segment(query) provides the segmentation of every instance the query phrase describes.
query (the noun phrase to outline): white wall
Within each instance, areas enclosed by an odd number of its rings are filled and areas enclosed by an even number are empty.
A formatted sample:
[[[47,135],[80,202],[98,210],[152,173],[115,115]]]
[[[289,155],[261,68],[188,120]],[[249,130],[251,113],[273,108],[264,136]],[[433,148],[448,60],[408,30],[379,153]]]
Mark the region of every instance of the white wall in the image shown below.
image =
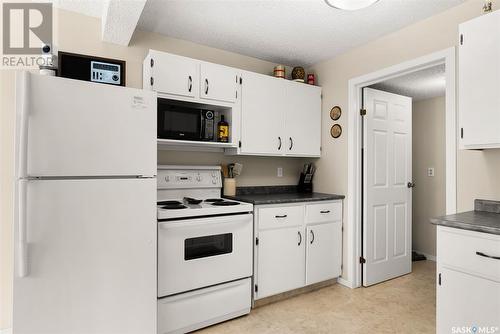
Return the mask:
[[[412,169],[413,179],[416,185],[412,193],[412,217],[412,249],[431,256],[436,256],[436,227],[430,223],[429,218],[446,214],[445,135],[445,96],[413,102],[412,125],[413,142],[412,149]],[[428,167],[433,167],[435,171],[435,177],[426,176]]]
[[[323,87],[323,121],[322,140],[323,154],[318,163],[317,182],[316,189],[320,191],[347,194],[347,134],[349,130],[347,126],[348,80],[378,70],[458,45],[458,25],[481,14],[484,0],[469,0],[463,4],[361,46],[332,59],[312,66],[311,70],[317,73],[319,85]],[[457,190],[458,201],[457,206],[459,211],[469,210],[473,208],[473,199],[480,197],[491,199],[500,199],[500,178],[498,174],[500,167],[500,150],[487,150],[483,151],[458,151]],[[335,105],[340,105],[345,112],[339,121],[344,130],[341,138],[336,140],[329,137],[329,129],[333,123],[329,118],[329,110]],[[349,266],[351,262],[346,259],[346,251],[349,241],[345,237],[351,226],[344,226],[344,266],[343,277],[348,280]],[[344,220],[347,221],[347,210],[344,210]]]

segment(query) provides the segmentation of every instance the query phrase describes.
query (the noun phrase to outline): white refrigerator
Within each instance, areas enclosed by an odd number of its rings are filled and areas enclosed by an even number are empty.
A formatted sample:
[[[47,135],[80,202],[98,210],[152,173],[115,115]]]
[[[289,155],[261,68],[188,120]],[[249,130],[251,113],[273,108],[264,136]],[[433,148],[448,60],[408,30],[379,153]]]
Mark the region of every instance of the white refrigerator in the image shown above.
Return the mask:
[[[110,334],[115,333],[156,333],[156,104],[156,96],[153,92],[22,72],[16,78],[16,154],[15,263],[13,321],[13,334],[48,333]]]

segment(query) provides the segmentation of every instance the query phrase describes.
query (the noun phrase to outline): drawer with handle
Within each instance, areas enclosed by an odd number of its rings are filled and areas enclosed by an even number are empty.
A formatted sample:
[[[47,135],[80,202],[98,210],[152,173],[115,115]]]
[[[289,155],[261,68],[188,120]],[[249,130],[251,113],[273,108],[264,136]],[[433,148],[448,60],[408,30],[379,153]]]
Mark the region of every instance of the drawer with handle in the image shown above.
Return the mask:
[[[310,204],[306,206],[306,223],[315,223],[333,221],[342,220],[342,201],[337,201],[335,202],[329,202]]]
[[[304,215],[304,205],[298,206],[286,206],[282,207],[260,208],[258,213],[259,217],[259,229],[266,229],[286,227],[298,226],[302,224]]]
[[[439,265],[458,270],[495,281],[500,283],[500,236],[496,235],[439,226],[437,237],[437,255]]]

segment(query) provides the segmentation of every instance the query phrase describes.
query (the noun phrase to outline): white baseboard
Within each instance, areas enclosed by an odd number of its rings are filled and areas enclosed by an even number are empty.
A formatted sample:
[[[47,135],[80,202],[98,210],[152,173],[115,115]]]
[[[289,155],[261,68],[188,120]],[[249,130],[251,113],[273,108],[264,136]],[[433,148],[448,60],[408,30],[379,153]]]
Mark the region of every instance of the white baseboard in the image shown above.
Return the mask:
[[[413,250],[416,252],[425,256],[427,260],[429,260],[435,262],[436,262],[436,256],[432,255],[416,250]]]
[[[12,334],[12,328],[5,328],[7,329],[2,329],[0,330],[0,334]]]
[[[338,277],[337,279],[337,283],[338,283],[349,288],[353,289],[354,287],[351,281],[349,281],[341,277]]]

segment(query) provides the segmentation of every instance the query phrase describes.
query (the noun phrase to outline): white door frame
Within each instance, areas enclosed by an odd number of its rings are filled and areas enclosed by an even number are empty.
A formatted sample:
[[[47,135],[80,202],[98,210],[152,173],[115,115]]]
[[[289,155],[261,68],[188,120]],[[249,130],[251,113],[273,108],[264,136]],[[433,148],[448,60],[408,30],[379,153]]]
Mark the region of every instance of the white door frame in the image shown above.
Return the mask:
[[[362,106],[362,88],[380,82],[403,75],[441,64],[445,64],[446,90],[445,102],[446,106],[445,116],[446,132],[446,214],[456,213],[456,206],[457,130],[456,93],[456,48],[452,47],[447,49],[408,61],[349,80],[348,85],[348,176],[347,217],[347,261],[349,261],[349,280],[339,279],[339,283],[355,288],[361,286],[361,265],[359,261],[362,243],[361,232],[362,217],[361,213],[362,193],[361,185],[362,167],[361,159],[362,137],[362,119],[359,112]]]

